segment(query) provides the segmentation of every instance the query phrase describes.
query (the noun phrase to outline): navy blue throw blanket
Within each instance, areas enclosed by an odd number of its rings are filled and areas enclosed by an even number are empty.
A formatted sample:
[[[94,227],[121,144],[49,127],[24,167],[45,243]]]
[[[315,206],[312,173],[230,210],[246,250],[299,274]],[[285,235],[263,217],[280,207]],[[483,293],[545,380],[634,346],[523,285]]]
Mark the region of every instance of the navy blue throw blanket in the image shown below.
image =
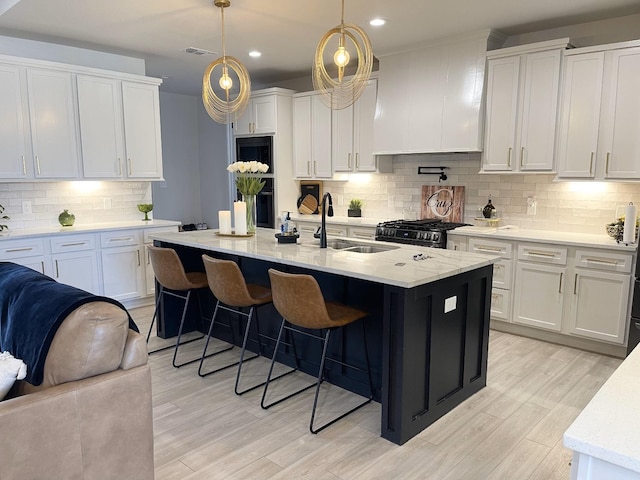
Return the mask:
[[[43,382],[44,365],[51,343],[60,325],[69,314],[83,304],[96,301],[104,301],[118,306],[126,311],[125,307],[117,301],[110,298],[97,296],[74,287],[59,283],[51,278],[29,268],[9,262],[0,262],[0,351],[8,351],[15,357],[24,361],[27,366],[26,380],[33,385],[39,385]],[[138,328],[129,315],[129,327],[139,333]]]

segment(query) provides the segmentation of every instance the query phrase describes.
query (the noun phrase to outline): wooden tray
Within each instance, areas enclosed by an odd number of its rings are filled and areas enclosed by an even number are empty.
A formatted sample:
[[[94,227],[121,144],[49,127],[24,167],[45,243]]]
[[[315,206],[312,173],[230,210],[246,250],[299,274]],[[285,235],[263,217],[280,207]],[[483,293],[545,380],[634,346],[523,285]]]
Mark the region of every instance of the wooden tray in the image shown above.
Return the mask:
[[[215,235],[223,237],[231,237],[242,238],[251,237],[255,235],[254,233],[248,233],[243,235],[237,234],[235,234],[233,230],[231,234],[225,234],[221,233],[217,231],[216,230]]]

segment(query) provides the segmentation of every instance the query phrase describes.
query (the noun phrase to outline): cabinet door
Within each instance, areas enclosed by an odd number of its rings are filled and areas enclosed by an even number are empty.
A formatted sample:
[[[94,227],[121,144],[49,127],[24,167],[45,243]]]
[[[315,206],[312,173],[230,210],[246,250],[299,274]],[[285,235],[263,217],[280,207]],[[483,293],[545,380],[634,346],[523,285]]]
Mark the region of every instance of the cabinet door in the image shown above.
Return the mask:
[[[510,321],[510,303],[511,291],[504,289],[493,287],[491,294],[491,301],[490,314],[491,318],[495,318],[505,321]]]
[[[123,133],[122,114],[119,91],[120,83],[111,79],[77,75],[77,81],[81,150],[82,155],[83,175],[87,178],[118,178],[123,176]]]
[[[72,78],[70,73],[31,69],[27,69],[27,74],[32,143],[35,162],[35,178],[65,178],[69,179],[78,178],[79,169],[78,160],[78,153]]]
[[[570,321],[570,332],[574,334],[624,345],[627,319],[627,309],[630,286],[630,277],[626,275],[577,269],[573,281],[572,309]]]
[[[349,226],[348,229],[348,236],[353,238],[357,238],[371,240],[375,240],[376,227],[353,227]]]
[[[552,170],[553,166],[560,71],[561,50],[553,50],[529,54],[524,57],[524,85],[522,93],[522,110],[518,158],[519,170]]]
[[[312,127],[312,148],[313,176],[316,178],[331,178],[333,173],[332,169],[331,138],[332,118],[331,111],[321,100],[319,95],[314,95],[311,97]]]
[[[162,178],[162,157],[160,119],[158,87],[154,85],[140,84],[129,82],[122,82],[122,89],[124,120],[125,143],[127,159],[126,166],[127,178]]]
[[[276,100],[275,94],[253,98],[251,104],[253,115],[253,133],[256,134],[276,133],[277,127],[276,121],[277,117]]]
[[[139,247],[126,246],[103,249],[101,255],[102,255],[104,295],[118,300],[122,300],[138,298],[145,296],[144,281],[141,253]]]
[[[250,100],[244,112],[233,122],[232,126],[233,134],[236,135],[247,135],[252,133],[253,121],[253,108],[252,101]]]
[[[311,171],[312,153],[312,107],[311,105],[312,99],[311,95],[293,98],[293,130],[294,172],[295,178],[310,178],[312,175]]]
[[[2,121],[0,129],[0,178],[27,178],[26,141],[23,113],[23,98],[20,77],[20,68],[8,65],[0,65],[0,102],[0,117]]]
[[[608,93],[603,97],[599,158],[604,158],[605,163],[604,178],[640,178],[640,96],[638,92],[638,80],[640,76],[640,47],[607,52],[605,59],[605,72],[609,73],[605,80],[604,91]]]
[[[563,312],[564,285],[566,273],[566,267],[518,262],[516,268],[514,295],[514,309],[513,322],[554,331],[560,331]]]
[[[11,259],[11,262],[28,267],[40,273],[45,274],[45,261],[44,256],[35,256],[33,257],[22,257]]]
[[[558,162],[558,177],[575,178],[593,178],[595,174],[595,167],[600,119],[600,110],[604,62],[604,52],[573,55],[567,55],[564,60],[564,70],[561,94],[561,106],[557,156]]]
[[[376,110],[377,90],[377,81],[370,81],[362,95],[355,104],[354,115],[354,156],[355,170],[365,172],[376,171],[376,159],[373,153],[373,138],[374,119]]]
[[[337,172],[342,171],[352,171],[355,160],[353,157],[354,148],[353,141],[354,106],[352,105],[346,108],[332,111],[331,136],[331,145],[332,147],[331,154],[333,165],[333,170]]]
[[[95,250],[83,250],[85,251],[70,252],[57,254],[52,256],[54,269],[53,273],[55,280],[61,283],[67,284],[94,294],[100,294],[100,285],[97,262],[97,256]]]
[[[514,56],[489,60],[488,65],[485,136],[485,149],[483,155],[483,171],[512,170],[512,161],[514,153],[518,98],[518,91],[520,64],[520,56]]]

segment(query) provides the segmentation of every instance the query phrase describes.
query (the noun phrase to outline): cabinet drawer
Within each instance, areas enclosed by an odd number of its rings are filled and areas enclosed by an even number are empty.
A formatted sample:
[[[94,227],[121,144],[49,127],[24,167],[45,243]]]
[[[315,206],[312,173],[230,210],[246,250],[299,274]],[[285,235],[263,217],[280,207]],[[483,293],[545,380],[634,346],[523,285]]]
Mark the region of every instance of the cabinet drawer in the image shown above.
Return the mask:
[[[51,245],[51,250],[52,254],[67,252],[71,252],[87,250],[94,250],[96,247],[95,235],[63,235],[65,236],[55,237],[50,239]]]
[[[627,273],[631,272],[632,258],[632,254],[625,254],[593,250],[576,250],[575,266],[599,270]]]
[[[326,225],[326,231],[327,235],[340,236],[347,236],[347,228],[346,226],[334,225]]]
[[[317,228],[321,225],[318,223],[302,223],[298,222],[296,227],[299,233],[308,233],[312,234],[316,232]]]
[[[512,258],[512,244],[510,243],[485,239],[471,238],[468,243],[470,252],[491,254],[495,255],[499,255],[505,258]]]
[[[172,227],[153,228],[145,229],[143,232],[143,239],[144,243],[153,243],[153,239],[150,238],[151,235],[168,232],[173,233],[178,233],[178,229],[177,225]]]
[[[0,241],[0,261],[9,261],[16,258],[43,255],[44,249],[44,243],[43,239],[23,239],[19,240]]]
[[[491,294],[491,300],[490,317],[505,320],[509,320],[510,304],[511,294],[510,290],[507,290],[499,288],[493,288]]]
[[[100,239],[101,247],[105,248],[132,245],[138,245],[140,242],[140,231],[134,230],[126,230],[124,231],[115,231],[100,234]]]
[[[566,265],[567,261],[567,249],[563,248],[544,246],[522,244],[524,245],[518,245],[518,259],[521,260],[530,261],[538,263],[562,265]]]
[[[348,236],[354,238],[359,238],[363,239],[374,240],[376,231],[375,227],[368,228],[364,227],[349,227],[348,230],[349,233]]]
[[[512,284],[512,274],[513,260],[509,259],[504,259],[494,264],[493,269],[493,279],[492,283],[493,287],[496,287],[506,289],[510,289]]]

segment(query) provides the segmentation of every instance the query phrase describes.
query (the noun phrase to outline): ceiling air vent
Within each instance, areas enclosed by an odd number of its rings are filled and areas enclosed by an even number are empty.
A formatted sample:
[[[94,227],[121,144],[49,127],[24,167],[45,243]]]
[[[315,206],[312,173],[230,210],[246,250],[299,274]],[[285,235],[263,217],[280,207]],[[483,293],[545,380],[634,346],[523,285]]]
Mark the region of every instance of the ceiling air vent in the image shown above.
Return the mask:
[[[214,55],[217,53],[210,51],[194,47],[187,47],[187,48],[183,50],[187,53],[197,55]]]

